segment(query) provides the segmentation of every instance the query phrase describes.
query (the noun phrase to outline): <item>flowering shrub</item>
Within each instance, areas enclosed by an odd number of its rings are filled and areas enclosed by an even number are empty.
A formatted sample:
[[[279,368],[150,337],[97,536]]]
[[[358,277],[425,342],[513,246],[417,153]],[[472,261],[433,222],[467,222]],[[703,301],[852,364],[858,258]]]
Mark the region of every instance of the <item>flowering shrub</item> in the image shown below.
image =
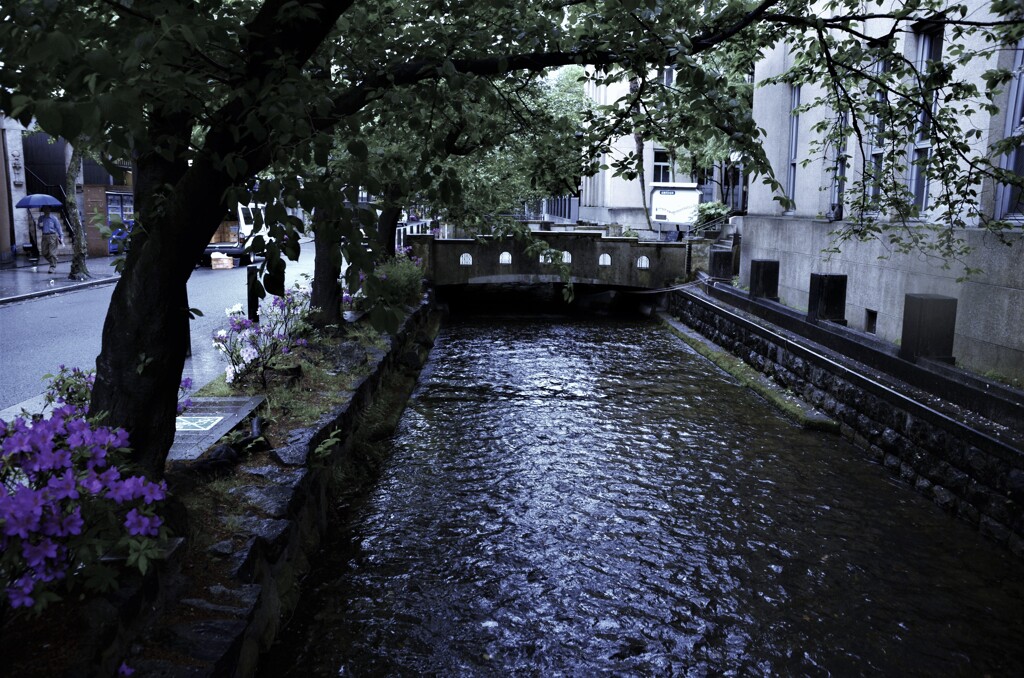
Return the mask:
[[[95,370],[83,370],[77,367],[69,369],[62,364],[56,375],[43,375],[50,381],[46,391],[44,401],[47,407],[54,404],[64,404],[71,405],[85,411],[87,410],[93,385],[95,381]]]
[[[306,345],[306,340],[299,336],[308,330],[306,319],[309,309],[309,291],[299,288],[286,291],[283,297],[275,296],[261,304],[259,323],[254,323],[246,317],[240,304],[226,310],[229,327],[213,333],[213,345],[228,357],[229,364],[226,369],[226,382],[232,383],[251,375],[256,375],[265,389],[267,371],[280,356],[290,353],[295,347]]]
[[[72,405],[87,414],[92,390],[95,380],[95,371],[75,367],[68,369],[62,363],[56,375],[43,375],[50,381],[45,393],[44,402],[47,407],[55,404],[62,405]],[[192,389],[192,379],[187,377],[182,379],[179,385],[179,401],[176,412],[180,414],[193,405],[190,398],[180,399]]]
[[[128,450],[126,431],[92,424],[77,405],[66,403],[56,408],[48,418],[34,418],[24,415],[0,425],[0,607],[41,609],[61,597],[57,590],[82,585],[100,591],[116,587],[115,571],[105,561],[110,557],[126,557],[127,564],[145,573],[151,560],[158,556],[158,542],[167,536],[158,510],[166,495],[166,484],[149,482],[145,477],[125,473],[123,461]],[[54,380],[53,392],[81,398],[82,392],[77,388],[65,389],[69,379],[77,385],[89,377],[79,370]]]

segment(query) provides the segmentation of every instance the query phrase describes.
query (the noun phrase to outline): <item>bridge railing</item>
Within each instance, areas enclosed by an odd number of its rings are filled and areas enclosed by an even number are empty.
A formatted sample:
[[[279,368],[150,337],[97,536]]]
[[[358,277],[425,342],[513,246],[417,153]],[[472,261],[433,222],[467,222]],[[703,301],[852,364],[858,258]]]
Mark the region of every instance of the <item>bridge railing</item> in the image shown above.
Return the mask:
[[[439,239],[430,234],[409,235],[407,239],[415,254],[424,261],[426,278],[437,285],[561,283],[563,267],[567,268],[570,281],[574,283],[650,289],[660,289],[687,275],[688,255],[693,245],[685,242],[673,243],[645,241],[623,237],[607,237],[598,232],[560,232],[534,232],[534,237],[545,241],[555,253],[554,262],[529,247],[530,243],[507,237],[464,239]]]

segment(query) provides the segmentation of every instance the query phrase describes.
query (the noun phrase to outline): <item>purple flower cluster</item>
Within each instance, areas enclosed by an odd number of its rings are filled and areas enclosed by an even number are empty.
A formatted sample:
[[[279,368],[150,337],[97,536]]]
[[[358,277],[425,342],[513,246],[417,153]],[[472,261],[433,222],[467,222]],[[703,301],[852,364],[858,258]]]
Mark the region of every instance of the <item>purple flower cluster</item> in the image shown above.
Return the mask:
[[[79,572],[87,561],[98,558],[97,543],[111,550],[124,536],[159,537],[162,520],[156,513],[159,503],[166,498],[166,483],[153,483],[139,475],[123,476],[117,463],[127,450],[128,436],[124,430],[93,425],[76,406],[66,405],[56,408],[48,419],[19,417],[10,422],[0,421],[0,584],[11,607],[33,607],[39,593],[52,588],[55,583]]]
[[[191,390],[193,386],[193,379],[186,377],[181,380],[179,387],[179,401],[177,405],[177,414],[181,414],[185,411],[193,406],[193,402],[191,398],[185,397]]]

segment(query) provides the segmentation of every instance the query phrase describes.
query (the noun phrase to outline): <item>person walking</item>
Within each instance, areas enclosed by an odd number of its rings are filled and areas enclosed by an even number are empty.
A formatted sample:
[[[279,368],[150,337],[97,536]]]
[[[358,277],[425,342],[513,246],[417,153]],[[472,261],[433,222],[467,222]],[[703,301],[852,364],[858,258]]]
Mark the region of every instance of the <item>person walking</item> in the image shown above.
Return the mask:
[[[41,254],[49,263],[49,273],[53,273],[56,271],[57,259],[57,251],[59,246],[63,245],[63,239],[62,230],[59,219],[52,215],[49,207],[43,206],[42,211],[43,215],[38,222],[42,235],[41,250]]]

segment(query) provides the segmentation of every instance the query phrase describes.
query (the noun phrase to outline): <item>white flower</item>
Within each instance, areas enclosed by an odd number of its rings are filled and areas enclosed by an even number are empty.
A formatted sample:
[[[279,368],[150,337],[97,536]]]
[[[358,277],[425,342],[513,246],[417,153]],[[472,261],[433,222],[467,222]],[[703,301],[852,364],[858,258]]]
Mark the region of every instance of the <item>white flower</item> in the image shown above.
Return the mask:
[[[243,362],[244,363],[248,363],[253,361],[258,357],[258,353],[256,349],[250,345],[246,345],[241,348],[240,352],[240,356]]]
[[[235,377],[235,372],[233,366],[229,365],[226,368],[225,382],[231,384]]]
[[[226,309],[225,310],[227,316],[230,317],[234,315],[242,313],[242,307],[241,302],[235,305]]]
[[[228,333],[226,329],[221,329],[216,332],[216,337],[225,339],[228,337]]]

